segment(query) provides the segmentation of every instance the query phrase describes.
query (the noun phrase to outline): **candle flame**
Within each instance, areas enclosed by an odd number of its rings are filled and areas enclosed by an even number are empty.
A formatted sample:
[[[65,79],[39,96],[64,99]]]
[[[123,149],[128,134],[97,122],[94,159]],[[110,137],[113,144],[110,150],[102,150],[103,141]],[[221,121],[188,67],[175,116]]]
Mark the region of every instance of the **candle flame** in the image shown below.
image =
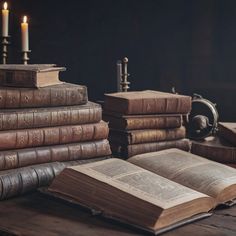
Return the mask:
[[[27,23],[27,16],[24,16],[23,19],[23,23]]]
[[[4,10],[7,10],[8,5],[7,2],[4,2],[3,6]]]

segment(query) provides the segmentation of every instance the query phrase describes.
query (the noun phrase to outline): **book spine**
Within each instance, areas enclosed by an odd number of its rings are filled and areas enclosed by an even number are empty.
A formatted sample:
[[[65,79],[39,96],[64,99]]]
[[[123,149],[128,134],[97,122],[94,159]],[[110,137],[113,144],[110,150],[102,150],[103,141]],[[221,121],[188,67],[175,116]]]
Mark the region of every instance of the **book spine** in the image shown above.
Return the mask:
[[[103,160],[107,157],[102,157],[100,158],[96,158],[92,159],[75,161],[63,162],[56,162],[43,164],[20,168],[15,170],[2,171],[0,174],[0,200],[3,200],[35,190],[40,187],[44,187],[50,185],[55,176],[56,176],[65,168],[69,166],[77,165],[95,161]]]
[[[60,88],[55,88],[46,87],[42,89],[16,89],[0,88],[0,108],[21,108],[26,107],[24,108],[32,107],[36,108],[37,107],[51,107],[62,106],[77,105],[81,105],[87,103],[88,99],[87,94],[87,88],[84,86],[74,86],[74,89],[71,85],[70,87],[65,87],[64,89]]]
[[[69,109],[62,109],[58,108],[57,110],[55,109],[50,110],[50,108],[46,110],[41,111],[36,109],[32,112],[25,111],[18,111],[20,112],[15,111],[6,113],[0,113],[0,131],[8,130],[21,129],[31,128],[50,127],[55,126],[72,125],[76,125],[88,123],[94,123],[99,122],[102,118],[102,114],[101,107],[94,107],[83,109],[76,109],[72,107]]]
[[[191,151],[192,153],[206,158],[217,162],[224,163],[231,163],[236,164],[236,148],[225,148],[213,146],[202,145],[199,143],[197,143],[193,142],[191,146]]]
[[[100,140],[98,141],[70,144],[33,148],[22,149],[7,151],[0,151],[0,170],[4,170],[18,168],[31,165],[40,164],[48,162],[65,161],[69,161],[83,159],[87,159],[102,156],[107,156],[112,154],[110,148],[109,143],[106,139],[104,140]]]
[[[128,145],[119,145],[111,143],[111,149],[114,156],[116,156],[127,159],[128,158],[135,155],[145,153],[151,152],[158,151],[171,148],[177,148],[185,151],[189,151],[190,149],[190,143],[188,139],[182,139],[178,140],[170,141],[166,141],[151,143],[138,144]]]
[[[166,129],[140,130],[131,131],[127,133],[127,132],[118,131],[114,130],[110,130],[109,137],[109,141],[124,144],[136,144],[145,143],[156,142],[165,141],[176,140],[180,139],[185,138],[186,132],[185,127],[181,127],[181,128],[170,129]]]
[[[42,146],[63,144],[70,143],[78,142],[99,140],[106,139],[109,131],[107,123],[101,121],[101,122],[93,124],[76,125],[68,126],[61,126],[45,128],[31,129],[16,130],[8,131],[0,131],[0,150],[18,149],[22,148]]]

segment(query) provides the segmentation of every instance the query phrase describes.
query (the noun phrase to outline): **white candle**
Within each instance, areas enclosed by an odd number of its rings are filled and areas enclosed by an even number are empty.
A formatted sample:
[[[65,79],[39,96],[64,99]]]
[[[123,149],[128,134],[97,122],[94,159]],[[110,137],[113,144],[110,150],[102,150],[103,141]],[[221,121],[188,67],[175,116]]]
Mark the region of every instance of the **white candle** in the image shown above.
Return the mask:
[[[7,35],[8,37],[8,32],[9,16],[9,10],[7,8],[7,2],[4,2],[2,12],[2,36],[6,37]]]
[[[24,52],[29,51],[29,36],[28,29],[27,16],[24,16],[23,18],[23,22],[21,24],[21,28],[22,44],[22,51]]]

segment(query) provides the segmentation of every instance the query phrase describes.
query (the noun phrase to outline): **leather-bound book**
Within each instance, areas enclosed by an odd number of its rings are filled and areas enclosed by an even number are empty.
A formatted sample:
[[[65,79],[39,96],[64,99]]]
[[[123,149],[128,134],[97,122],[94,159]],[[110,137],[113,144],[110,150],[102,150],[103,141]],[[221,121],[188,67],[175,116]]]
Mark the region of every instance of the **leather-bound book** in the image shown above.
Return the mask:
[[[87,91],[86,86],[76,85],[77,84],[62,83],[64,84],[55,85],[42,88],[27,88],[5,87],[0,87],[0,108],[26,108],[47,107],[64,106],[75,105],[79,105],[86,104],[88,100]]]
[[[236,147],[232,145],[232,144],[221,138],[212,136],[206,138],[202,141],[193,141],[191,147],[191,151],[192,153],[209,159],[215,161],[222,163],[235,163],[236,165]]]
[[[93,123],[99,122],[102,118],[102,112],[100,104],[89,102],[85,105],[67,106],[59,107],[37,108],[8,109],[4,109],[0,111],[0,131],[4,130],[25,129],[32,128],[49,127],[56,126],[73,125]]]
[[[26,129],[18,130],[0,131],[0,150],[18,149],[23,148],[43,146],[63,144],[69,143],[89,141],[107,139],[109,130],[106,122],[100,121],[102,122],[97,123],[78,125],[64,126],[48,127],[44,128]]]
[[[123,130],[131,130],[152,129],[156,129],[173,128],[177,128],[181,126],[182,124],[182,116],[177,114],[175,115],[170,114],[166,115],[124,115],[117,113],[104,111],[103,114],[103,120],[109,122],[109,128],[111,128]]]
[[[23,194],[28,192],[33,191],[40,187],[44,187],[49,185],[56,176],[65,168],[69,166],[84,164],[85,163],[98,161],[103,160],[110,157],[99,157],[101,158],[96,158],[85,160],[74,161],[64,162],[56,162],[37,165],[30,166],[17,169],[9,170],[0,172],[0,200],[8,199],[9,198]]]
[[[163,141],[167,141],[180,139],[185,138],[186,134],[186,130],[183,126],[179,128],[167,129],[154,129],[138,130],[126,131],[120,130],[110,129],[109,134],[109,140],[113,143],[117,143],[125,145],[134,144],[146,143]]]
[[[108,140],[104,140],[94,141],[77,143],[73,143],[60,145],[31,148],[20,149],[5,151],[0,151],[0,170],[4,170],[18,168],[38,164],[53,162],[60,161],[60,162],[78,160],[88,159],[97,157],[102,156],[107,156],[111,155],[110,146]]]
[[[230,122],[220,122],[218,123],[219,133],[218,131],[219,136],[225,139],[230,142],[230,143],[236,147],[236,123]]]
[[[126,93],[121,92],[117,93],[105,94],[105,98],[104,109],[106,111],[111,111],[124,114],[124,115],[131,114],[165,114],[172,113],[177,114],[175,113],[184,114],[189,113],[191,109],[191,97],[182,95],[168,93],[149,90],[144,91],[140,91],[124,92]]]
[[[189,151],[190,149],[190,143],[188,139],[182,139],[178,140],[166,141],[147,143],[139,144],[123,145],[115,143],[110,143],[112,153],[115,157],[119,157],[123,159],[126,159],[132,156],[139,154],[145,153],[158,151],[171,148],[176,148],[181,149],[185,151]]]

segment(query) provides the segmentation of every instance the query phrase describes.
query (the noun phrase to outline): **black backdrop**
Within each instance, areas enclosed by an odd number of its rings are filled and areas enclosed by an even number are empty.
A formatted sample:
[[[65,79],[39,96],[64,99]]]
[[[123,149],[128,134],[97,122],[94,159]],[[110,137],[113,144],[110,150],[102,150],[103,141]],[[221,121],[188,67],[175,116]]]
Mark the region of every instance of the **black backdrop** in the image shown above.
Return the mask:
[[[116,90],[116,60],[127,56],[129,60],[129,68],[131,86],[131,90],[153,89],[170,91],[172,86],[175,86],[177,91],[187,94],[199,93],[218,104],[221,120],[236,121],[236,111],[234,103],[236,99],[236,0],[121,0],[117,1],[107,0],[15,0],[9,0],[11,14],[10,19],[10,27],[11,43],[9,59],[9,63],[20,63],[20,20],[25,13],[29,17],[30,31],[30,49],[32,50],[30,63],[54,63],[67,67],[67,71],[60,74],[63,80],[88,86],[90,100],[102,99],[104,92],[112,92]]]

